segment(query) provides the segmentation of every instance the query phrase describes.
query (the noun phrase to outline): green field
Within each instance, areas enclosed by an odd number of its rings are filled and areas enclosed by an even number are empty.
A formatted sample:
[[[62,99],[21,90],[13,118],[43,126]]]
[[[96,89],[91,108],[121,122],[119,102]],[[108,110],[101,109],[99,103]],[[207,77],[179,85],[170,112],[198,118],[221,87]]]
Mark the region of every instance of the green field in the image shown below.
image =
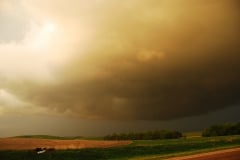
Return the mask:
[[[97,148],[74,150],[61,150],[49,152],[39,155],[38,155],[33,151],[0,151],[0,159],[3,160],[101,160],[108,159],[115,160],[138,159],[160,159],[171,156],[175,156],[181,154],[187,154],[191,153],[200,152],[225,148],[237,147],[240,146],[240,136],[224,136],[220,137],[212,137],[204,138],[202,137],[184,138],[172,140],[147,140],[135,141],[130,145],[121,147],[107,148]]]

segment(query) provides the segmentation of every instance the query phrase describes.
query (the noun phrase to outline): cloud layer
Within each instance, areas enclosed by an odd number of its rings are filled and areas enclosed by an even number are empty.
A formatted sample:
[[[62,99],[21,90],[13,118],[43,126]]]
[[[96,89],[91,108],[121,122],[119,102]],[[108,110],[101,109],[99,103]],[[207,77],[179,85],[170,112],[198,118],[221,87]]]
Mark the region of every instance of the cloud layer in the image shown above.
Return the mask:
[[[56,38],[50,41],[51,49],[44,49],[42,55],[56,55],[50,60],[38,63],[48,66],[56,62],[52,60],[61,57],[68,57],[64,63],[57,63],[50,73],[54,80],[44,81],[38,81],[30,78],[19,81],[9,78],[7,82],[3,87],[8,88],[11,92],[32,105],[46,107],[49,111],[54,112],[74,115],[83,118],[110,119],[167,120],[174,119],[202,114],[239,104],[240,86],[240,74],[239,65],[240,59],[239,2],[235,0],[203,0],[199,1],[183,0],[152,0],[112,2],[98,0],[87,3],[84,1],[60,1],[56,3],[24,1],[25,7],[34,12],[36,19],[53,19],[60,27],[62,34],[56,34]],[[35,73],[44,76],[37,68]],[[15,50],[14,54],[22,54]],[[29,72],[30,76],[35,74]],[[54,49],[59,47],[62,49]]]

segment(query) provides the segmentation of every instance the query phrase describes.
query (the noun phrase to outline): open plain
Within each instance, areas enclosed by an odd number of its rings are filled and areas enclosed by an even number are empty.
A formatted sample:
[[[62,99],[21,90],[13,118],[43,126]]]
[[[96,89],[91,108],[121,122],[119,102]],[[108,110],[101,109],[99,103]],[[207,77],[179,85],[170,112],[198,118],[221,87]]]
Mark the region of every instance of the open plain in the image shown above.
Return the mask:
[[[131,143],[131,141],[115,141],[87,140],[56,140],[48,139],[28,138],[1,138],[0,141],[0,150],[34,150],[34,149],[39,147],[44,148],[53,148],[59,150],[75,149],[90,148],[101,148],[114,147],[118,146],[127,145]]]

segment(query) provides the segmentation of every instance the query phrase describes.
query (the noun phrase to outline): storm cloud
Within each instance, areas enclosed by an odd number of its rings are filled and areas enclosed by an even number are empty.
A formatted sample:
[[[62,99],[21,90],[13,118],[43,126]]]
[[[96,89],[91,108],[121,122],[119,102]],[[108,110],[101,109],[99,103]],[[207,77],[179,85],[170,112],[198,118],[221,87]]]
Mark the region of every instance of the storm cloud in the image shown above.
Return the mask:
[[[77,28],[87,28],[84,36],[88,36],[83,44],[80,36],[70,45],[66,44],[64,54],[70,54],[71,58],[66,62],[56,67],[52,73],[55,80],[40,82],[25,80],[19,82],[10,80],[4,87],[14,94],[19,96],[22,100],[33,105],[47,108],[49,112],[71,115],[83,118],[98,119],[117,119],[124,120],[128,119],[147,120],[170,120],[203,114],[239,104],[240,92],[240,35],[239,2],[235,0],[201,0],[197,1],[185,0],[171,0],[113,1],[100,1],[88,3],[79,2],[78,6],[73,6],[70,0],[69,5],[64,6],[62,1],[55,6],[50,4],[45,13],[55,18],[60,22],[76,24],[73,33],[79,33]],[[54,12],[60,13],[65,14],[63,19],[54,15]],[[73,8],[67,13],[68,7]],[[58,55],[62,56],[60,49]],[[48,5],[43,2],[42,6]],[[53,13],[49,14],[51,9]]]

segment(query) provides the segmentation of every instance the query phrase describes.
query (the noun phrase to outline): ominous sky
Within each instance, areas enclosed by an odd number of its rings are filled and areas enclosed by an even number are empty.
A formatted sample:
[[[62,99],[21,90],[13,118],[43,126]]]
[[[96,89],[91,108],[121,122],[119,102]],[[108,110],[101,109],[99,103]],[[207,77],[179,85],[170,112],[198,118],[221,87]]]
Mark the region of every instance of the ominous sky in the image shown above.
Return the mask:
[[[198,130],[215,123],[238,121],[240,93],[240,29],[240,4],[238,0],[113,0],[51,0],[0,0],[0,136],[23,134],[87,135],[98,135],[120,131],[160,129]]]

